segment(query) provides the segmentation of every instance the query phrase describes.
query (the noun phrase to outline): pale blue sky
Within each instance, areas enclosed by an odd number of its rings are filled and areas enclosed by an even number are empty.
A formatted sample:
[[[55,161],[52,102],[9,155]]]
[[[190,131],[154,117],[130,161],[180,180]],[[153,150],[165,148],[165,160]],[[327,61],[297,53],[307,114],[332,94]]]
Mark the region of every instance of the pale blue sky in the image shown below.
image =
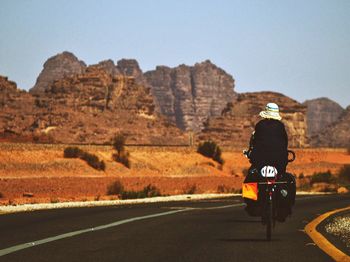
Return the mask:
[[[172,67],[182,63],[190,65],[208,59],[232,75],[236,81],[236,91],[241,92],[269,90],[283,93],[301,102],[305,100],[325,96],[334,100],[344,107],[350,104],[350,0],[344,0],[215,0],[131,0],[125,1],[113,0],[0,0],[0,73],[17,82],[20,88],[28,89],[34,85],[36,78],[42,69],[43,64],[49,57],[66,50],[72,52],[80,59],[90,65],[109,58],[116,61],[122,58],[136,58],[144,71],[151,70],[157,65],[167,65]]]

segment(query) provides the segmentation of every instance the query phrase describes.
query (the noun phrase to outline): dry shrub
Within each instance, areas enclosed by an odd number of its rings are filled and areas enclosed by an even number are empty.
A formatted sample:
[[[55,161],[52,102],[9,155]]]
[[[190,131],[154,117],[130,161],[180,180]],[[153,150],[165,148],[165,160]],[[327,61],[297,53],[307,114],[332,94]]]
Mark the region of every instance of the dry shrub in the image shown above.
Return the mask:
[[[99,158],[95,155],[91,154],[82,150],[77,147],[68,147],[64,149],[64,157],[67,158],[79,158],[87,162],[87,164],[94,168],[95,169],[104,171],[105,169],[105,165],[104,161],[101,160],[100,162]]]
[[[82,150],[77,147],[68,147],[64,149],[64,158],[79,158],[80,156],[83,152]]]
[[[340,169],[339,174],[339,179],[341,183],[349,183],[350,181],[350,165],[348,164],[346,165],[345,165]]]
[[[0,191],[0,198],[3,198],[4,196]]]
[[[191,185],[187,184],[183,190],[183,193],[186,194],[194,194],[196,193],[198,189],[197,190],[197,185],[195,184]]]
[[[121,198],[124,199],[137,199],[141,198],[154,197],[161,196],[160,190],[156,187],[149,184],[149,185],[143,188],[142,190],[138,191],[132,191],[134,190],[128,191],[123,191],[121,194]]]
[[[129,158],[130,156],[129,151],[128,153],[125,149],[125,144],[126,140],[125,136],[121,134],[117,134],[113,139],[112,147],[113,145],[113,147],[117,152],[112,156],[113,160],[122,164],[126,167],[129,168],[131,167],[131,163]]]
[[[223,185],[218,185],[217,189],[217,193],[232,193],[233,191],[233,189],[228,187],[227,186],[222,184]]]
[[[334,176],[332,175],[330,171],[326,171],[328,172],[324,172],[314,173],[311,178],[310,183],[311,185],[315,183],[332,183],[336,182],[336,180]]]
[[[224,161],[221,156],[222,151],[221,150],[219,146],[213,141],[205,141],[204,143],[200,143],[196,151],[204,156],[211,158],[215,161],[222,165],[224,164]]]
[[[120,163],[124,165],[125,167],[130,168],[131,164],[129,157],[130,156],[129,152],[124,151],[119,154],[117,153],[113,154],[113,160],[115,160],[115,161]]]
[[[112,184],[108,186],[107,191],[107,195],[121,195],[124,191],[124,187],[122,183],[120,183],[122,182],[118,180],[112,183]]]
[[[95,155],[85,152],[84,152],[80,155],[80,159],[81,159],[87,162],[88,164],[89,165],[95,169],[104,171],[105,169],[105,165],[104,161],[100,161],[98,157]]]

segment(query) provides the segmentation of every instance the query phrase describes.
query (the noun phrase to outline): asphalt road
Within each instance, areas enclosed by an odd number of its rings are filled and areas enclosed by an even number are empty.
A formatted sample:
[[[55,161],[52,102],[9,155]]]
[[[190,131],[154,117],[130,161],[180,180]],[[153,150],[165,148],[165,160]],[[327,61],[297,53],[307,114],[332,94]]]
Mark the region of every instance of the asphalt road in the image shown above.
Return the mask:
[[[53,210],[4,215],[0,215],[0,254],[5,250],[13,251],[15,246],[26,243],[35,243],[32,247],[16,251],[0,257],[0,261],[80,261],[202,261],[332,261],[330,257],[313,244],[311,240],[303,231],[306,224],[322,213],[338,208],[350,205],[350,196],[313,196],[299,197],[291,217],[284,223],[278,223],[273,233],[273,240],[269,242],[265,241],[265,229],[258,218],[250,218],[243,209],[240,198],[186,202],[165,203],[142,205]],[[61,234],[89,229],[71,237]],[[97,227],[102,225],[110,225],[105,228]],[[50,238],[59,236],[63,239]],[[43,239],[45,243],[40,244]]]

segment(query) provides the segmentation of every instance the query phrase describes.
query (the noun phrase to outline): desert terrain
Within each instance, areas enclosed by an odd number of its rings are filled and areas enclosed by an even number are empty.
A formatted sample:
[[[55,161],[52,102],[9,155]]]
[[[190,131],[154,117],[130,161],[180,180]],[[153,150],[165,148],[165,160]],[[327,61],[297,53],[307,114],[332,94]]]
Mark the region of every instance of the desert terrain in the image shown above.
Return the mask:
[[[0,143],[0,201],[1,205],[27,203],[95,200],[116,199],[118,195],[107,195],[107,187],[118,180],[122,183],[127,190],[139,190],[150,184],[157,187],[162,195],[167,195],[189,193],[220,193],[239,192],[244,178],[244,173],[249,166],[249,161],[242,155],[241,150],[222,147],[224,163],[222,167],[216,162],[197,153],[195,147],[125,147],[130,154],[131,168],[127,168],[112,159],[113,150],[111,146],[92,146],[87,145],[79,146],[83,150],[96,155],[106,163],[106,171],[98,171],[94,169],[81,159],[72,159],[64,158],[63,152],[67,145],[34,144]],[[317,172],[325,172],[329,170],[332,174],[336,174],[342,166],[350,163],[350,155],[346,149],[328,149],[295,149],[297,157],[295,161],[289,164],[287,170],[298,177],[302,174],[307,177]]]

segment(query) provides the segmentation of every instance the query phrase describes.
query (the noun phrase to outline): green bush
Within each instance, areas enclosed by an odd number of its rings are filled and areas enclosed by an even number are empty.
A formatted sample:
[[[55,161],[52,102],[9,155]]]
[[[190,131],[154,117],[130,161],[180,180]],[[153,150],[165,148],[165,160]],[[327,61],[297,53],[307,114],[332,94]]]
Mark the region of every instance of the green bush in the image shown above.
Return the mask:
[[[348,164],[346,165],[345,165],[340,169],[339,174],[339,179],[341,183],[349,183],[350,181],[350,165]]]
[[[204,143],[200,143],[197,149],[197,152],[209,158],[211,158],[215,161],[222,165],[224,164],[224,161],[221,156],[222,153],[220,147],[213,141],[205,141]]]
[[[336,182],[336,180],[334,176],[332,175],[330,171],[326,171],[328,172],[324,172],[314,173],[311,178],[310,183],[311,185],[315,183],[323,183],[321,182],[328,183],[332,183]]]
[[[107,191],[107,195],[121,195],[124,191],[124,187],[121,182],[121,181],[118,180],[116,181],[110,185],[108,186]]]
[[[79,155],[81,155],[83,151],[77,147],[68,147],[64,149],[64,157],[67,158],[77,158],[81,156]]]

